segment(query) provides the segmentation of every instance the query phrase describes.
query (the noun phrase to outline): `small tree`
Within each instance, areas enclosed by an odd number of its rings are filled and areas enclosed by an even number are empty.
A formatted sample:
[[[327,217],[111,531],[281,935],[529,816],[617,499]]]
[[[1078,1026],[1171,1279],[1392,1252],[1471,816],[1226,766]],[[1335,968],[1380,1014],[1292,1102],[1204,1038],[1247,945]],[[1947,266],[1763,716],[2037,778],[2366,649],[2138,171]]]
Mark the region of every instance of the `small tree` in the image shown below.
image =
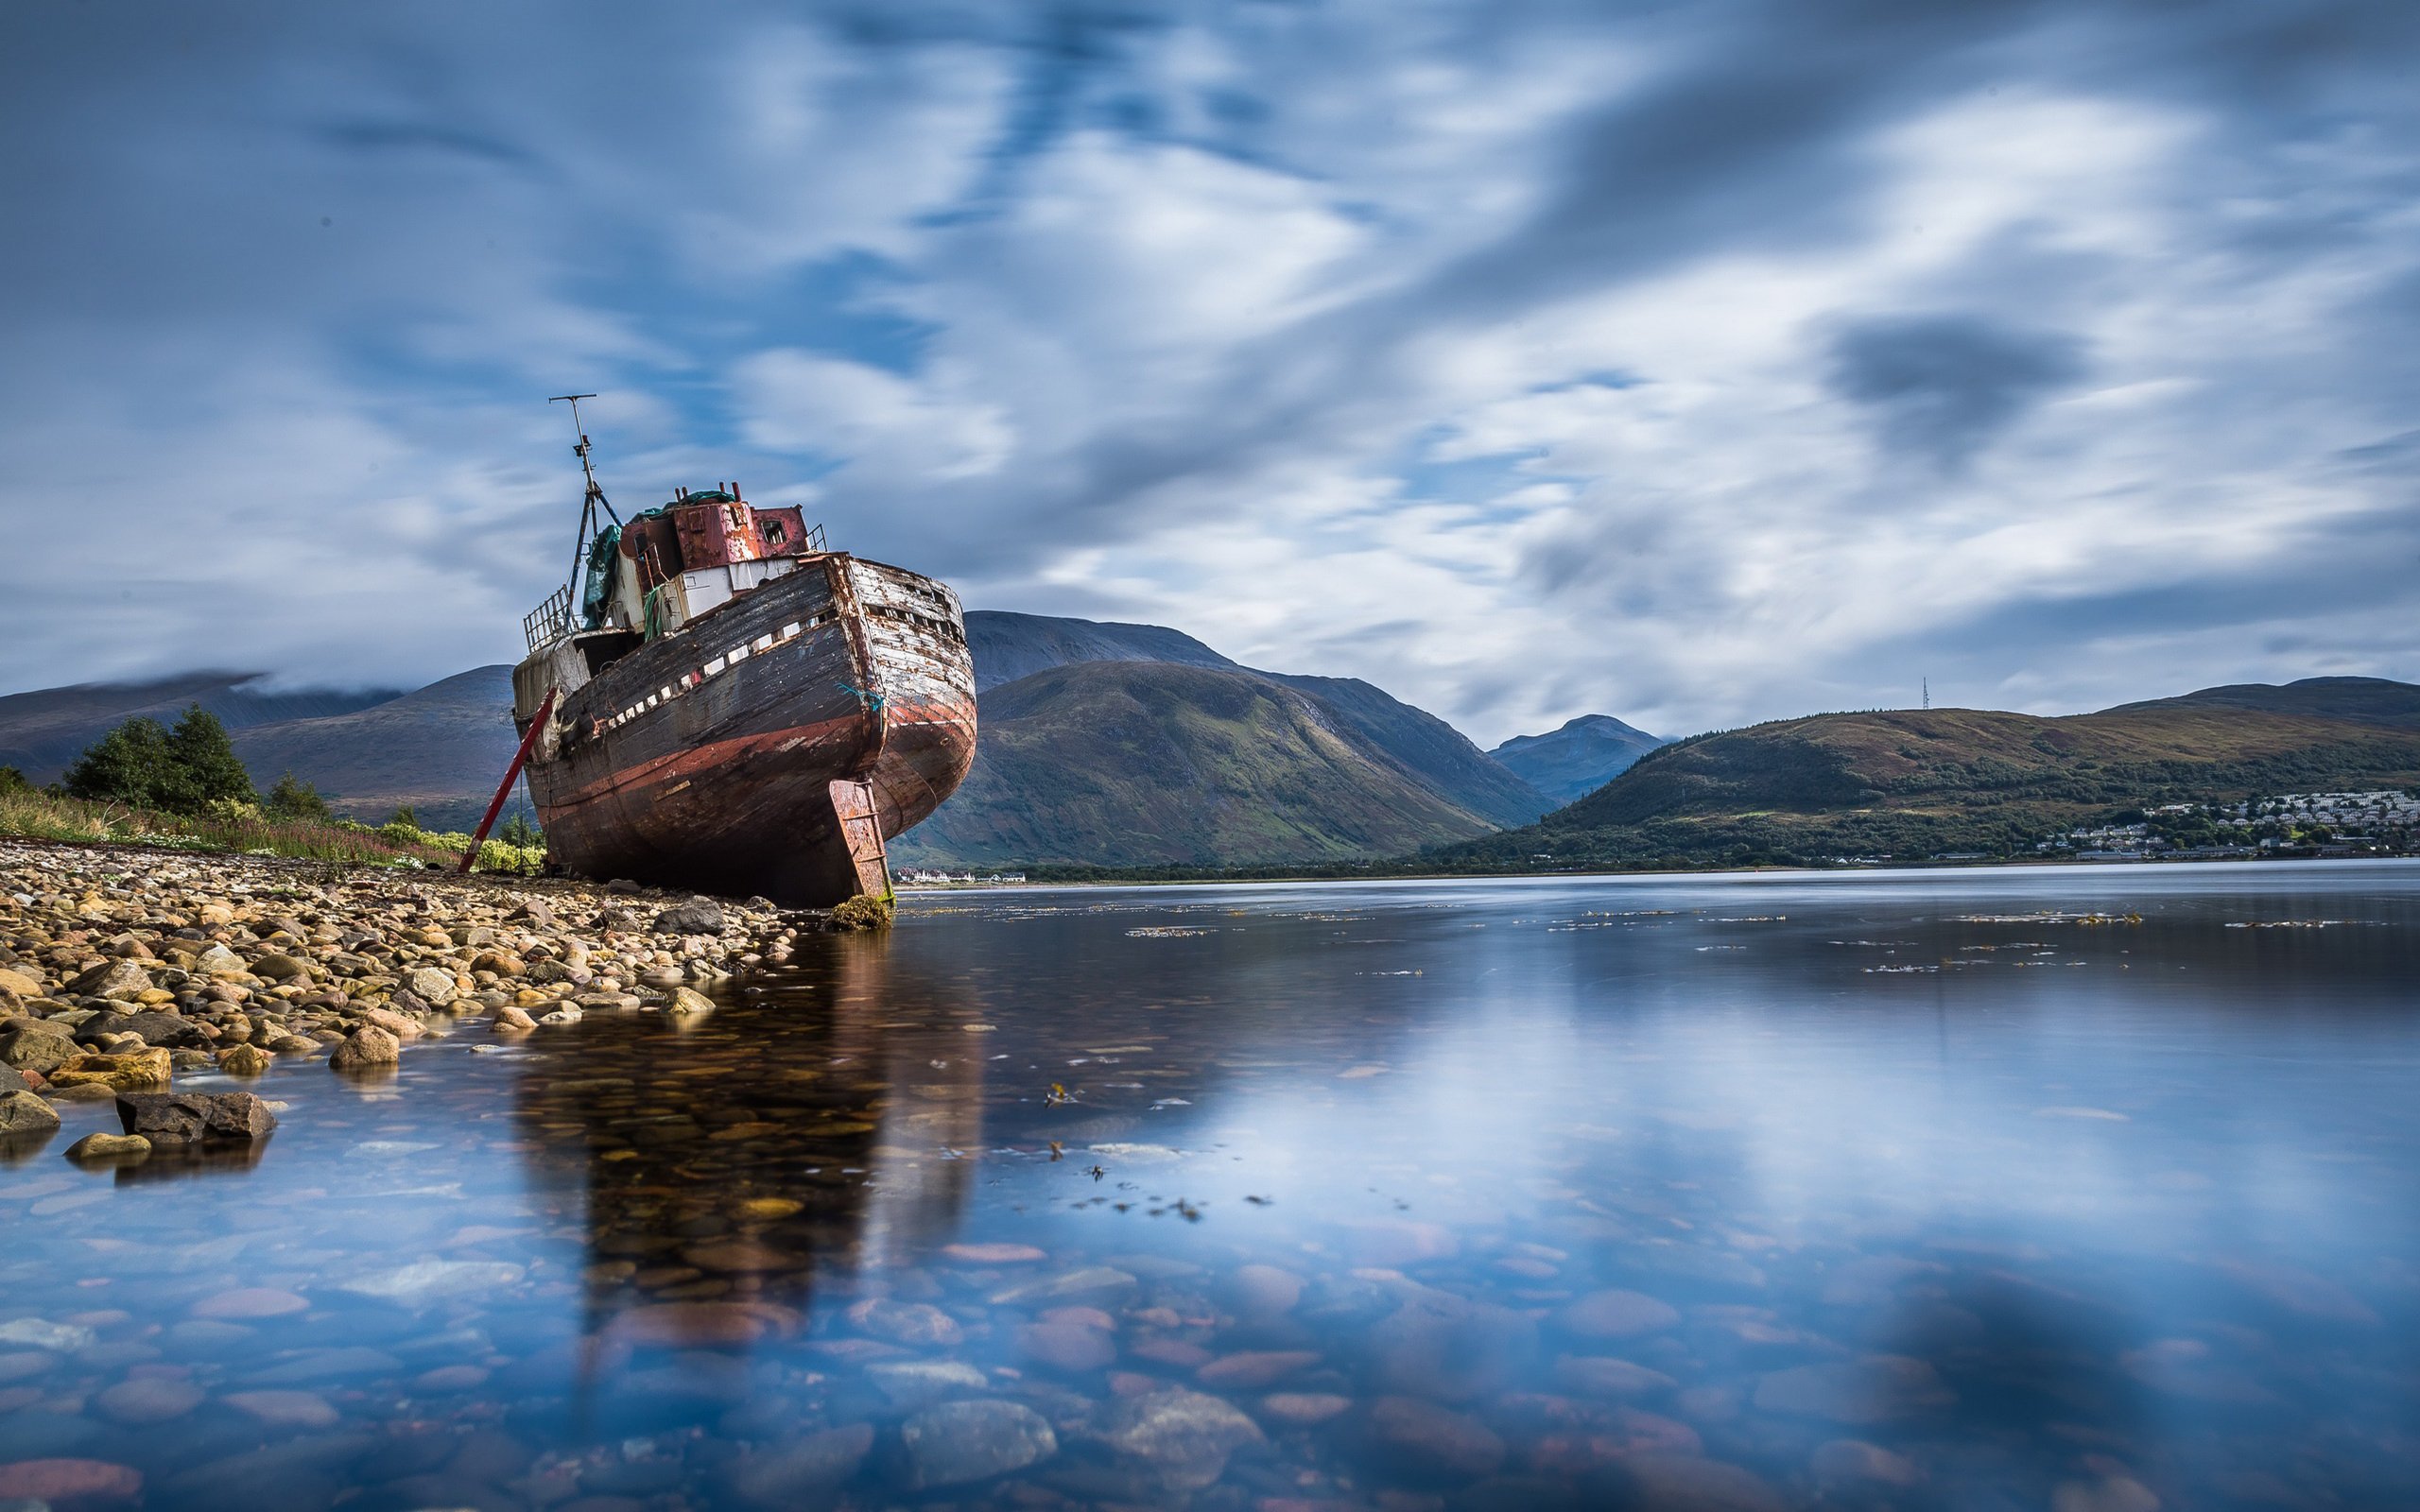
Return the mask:
[[[172,779],[169,734],[156,720],[140,716],[125,721],[88,747],[65,772],[62,784],[69,797],[98,802],[116,802],[149,808],[167,808],[177,784]]]
[[[412,806],[406,804],[397,807],[387,823],[390,826],[402,826],[415,829],[419,828],[417,817]]]
[[[0,795],[32,791],[32,785],[25,777],[21,770],[12,765],[0,765]]]
[[[496,837],[506,844],[519,848],[543,848],[544,841],[543,831],[525,815],[517,811],[507,817]]]
[[[281,819],[328,820],[333,816],[329,805],[314,785],[299,780],[288,770],[273,785],[264,800],[268,815]]]
[[[235,751],[221,720],[197,704],[192,704],[168,733],[166,742],[176,801],[167,805],[181,812],[199,812],[215,801],[255,803],[259,800],[249,774]]]

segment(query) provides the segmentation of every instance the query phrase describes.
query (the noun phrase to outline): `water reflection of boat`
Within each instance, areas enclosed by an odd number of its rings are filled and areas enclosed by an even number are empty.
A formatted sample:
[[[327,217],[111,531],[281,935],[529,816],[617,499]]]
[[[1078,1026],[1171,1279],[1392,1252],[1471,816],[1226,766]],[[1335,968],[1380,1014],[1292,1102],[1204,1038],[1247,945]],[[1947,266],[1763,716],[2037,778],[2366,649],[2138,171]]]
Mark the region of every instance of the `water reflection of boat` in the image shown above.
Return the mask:
[[[767,981],[765,999],[743,997],[683,1033],[655,1015],[590,1022],[577,1072],[556,1076],[536,1069],[521,1082],[515,1109],[536,1181],[583,1211],[585,1333],[632,1345],[735,1344],[799,1331],[810,1308],[818,1272],[878,1266],[952,1232],[969,1193],[981,1126],[983,1058],[966,1051],[954,1022],[970,1016],[956,988],[893,971],[884,937],[850,936],[818,942],[828,950]]]

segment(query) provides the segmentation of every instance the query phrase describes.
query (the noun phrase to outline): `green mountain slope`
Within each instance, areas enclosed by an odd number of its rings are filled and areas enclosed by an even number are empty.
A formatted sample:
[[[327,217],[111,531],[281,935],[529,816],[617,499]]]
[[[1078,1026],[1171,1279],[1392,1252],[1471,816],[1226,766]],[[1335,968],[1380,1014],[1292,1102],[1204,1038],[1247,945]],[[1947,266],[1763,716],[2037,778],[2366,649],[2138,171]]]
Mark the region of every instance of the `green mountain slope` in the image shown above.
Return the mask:
[[[1557,805],[1570,803],[1610,782],[1650,751],[1667,743],[1609,715],[1594,714],[1576,717],[1551,732],[1511,739],[1486,753]]]
[[[1450,867],[1630,866],[1870,854],[1921,857],[1943,851],[2027,852],[2047,832],[2122,810],[2177,801],[2232,801],[2261,794],[2420,785],[2420,730],[2391,712],[2417,688],[2390,683],[2355,694],[2370,721],[2275,710],[2335,706],[2343,690],[2232,689],[2062,718],[1964,710],[1817,715],[1694,738],[1654,751],[1605,787],[1532,826],[1451,848],[1427,858]]]
[[[1248,672],[1130,662],[1095,662],[1052,668],[984,695],[977,766],[958,794],[933,817],[891,845],[899,866],[1056,863],[1108,866],[1224,865],[1357,859],[1471,836],[1491,828],[1483,818],[1444,799],[1367,739],[1340,711],[1316,695]]]
[[[1416,775],[1454,805],[1471,811],[1498,827],[1525,825],[1555,806],[1544,794],[1489,755],[1442,718],[1402,702],[1366,680],[1301,675],[1262,674],[1276,681],[1316,696],[1350,724],[1362,736]]]
[[[1269,673],[1254,674],[1312,694],[1453,806],[1467,809],[1498,827],[1530,822],[1555,805],[1443,721],[1360,679]],[[1098,662],[1149,662],[1250,672],[1190,635],[1160,626],[1096,621],[976,610],[964,617],[979,692],[1057,666]]]

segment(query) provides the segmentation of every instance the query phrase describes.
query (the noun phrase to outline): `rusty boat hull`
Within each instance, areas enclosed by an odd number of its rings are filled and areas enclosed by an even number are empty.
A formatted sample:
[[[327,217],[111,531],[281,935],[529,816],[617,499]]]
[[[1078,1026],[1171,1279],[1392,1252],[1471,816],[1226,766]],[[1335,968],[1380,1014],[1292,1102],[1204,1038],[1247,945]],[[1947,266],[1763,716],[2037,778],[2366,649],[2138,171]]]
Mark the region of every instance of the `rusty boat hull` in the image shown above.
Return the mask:
[[[798,906],[830,906],[856,893],[888,893],[885,843],[931,814],[959,784],[975,757],[976,689],[959,605],[947,587],[913,573],[836,552],[797,558],[791,569],[669,634],[632,646],[597,634],[577,636],[532,653],[515,671],[515,720],[526,730],[552,690],[557,700],[526,769],[528,791],[546,833],[550,861],[572,873],[738,896],[755,894]]]

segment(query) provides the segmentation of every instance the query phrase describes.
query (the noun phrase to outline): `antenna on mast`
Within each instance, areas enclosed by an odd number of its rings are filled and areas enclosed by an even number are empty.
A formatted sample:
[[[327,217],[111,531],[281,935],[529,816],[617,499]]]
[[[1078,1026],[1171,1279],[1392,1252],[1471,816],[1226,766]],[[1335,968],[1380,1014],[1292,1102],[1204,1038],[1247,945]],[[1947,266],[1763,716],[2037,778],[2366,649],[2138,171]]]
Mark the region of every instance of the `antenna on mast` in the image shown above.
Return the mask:
[[[1922,679],[1923,696],[1922,705],[1924,710],[1928,711],[1930,707],[1928,685],[1928,678]]]
[[[617,513],[614,511],[594,473],[591,458],[591,442],[579,415],[578,401],[597,397],[592,392],[550,397],[549,403],[562,402],[570,404],[578,441],[573,449],[582,467],[585,483],[581,515],[573,556],[569,582],[575,593],[579,592],[580,573],[599,509],[617,526],[621,524]]]

